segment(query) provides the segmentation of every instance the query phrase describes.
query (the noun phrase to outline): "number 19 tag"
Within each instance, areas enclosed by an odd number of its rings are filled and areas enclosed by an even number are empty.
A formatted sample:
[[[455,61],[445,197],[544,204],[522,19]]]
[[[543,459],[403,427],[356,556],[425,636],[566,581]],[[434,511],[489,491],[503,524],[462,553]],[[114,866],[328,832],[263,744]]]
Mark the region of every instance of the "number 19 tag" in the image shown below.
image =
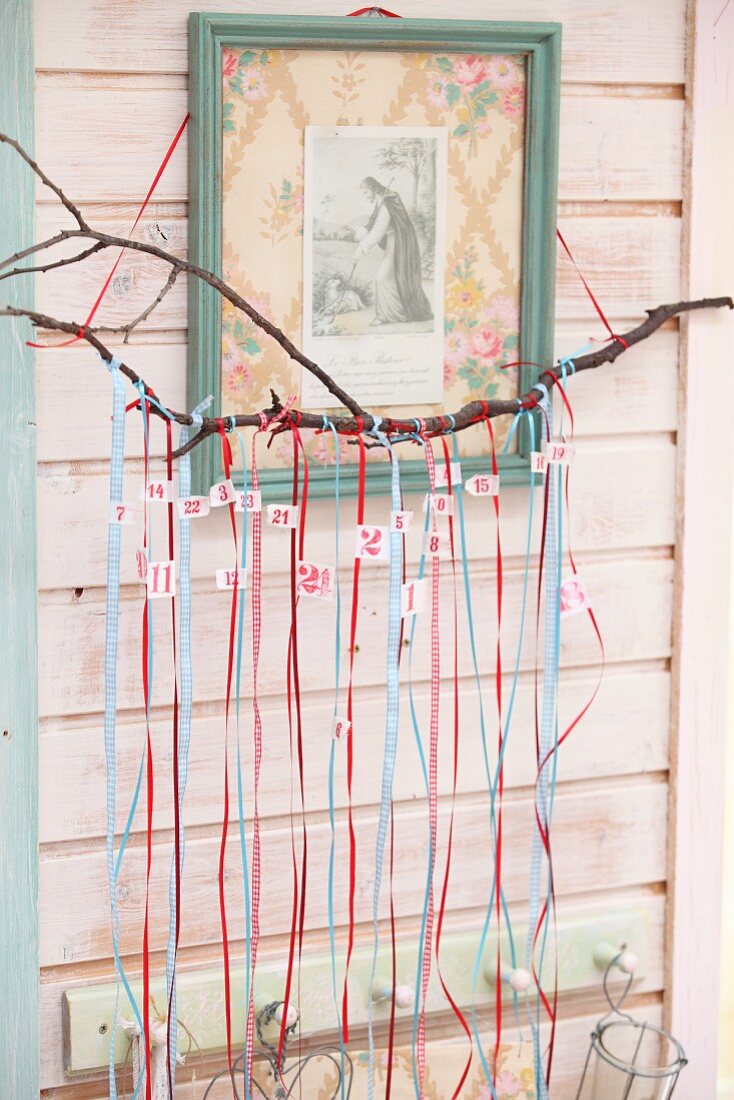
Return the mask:
[[[388,528],[380,526],[358,526],[355,552],[355,557],[376,560],[387,559],[389,550]]]
[[[568,465],[574,457],[575,451],[575,447],[571,444],[560,441],[550,441],[543,443],[543,453],[549,463],[556,463],[564,465]]]

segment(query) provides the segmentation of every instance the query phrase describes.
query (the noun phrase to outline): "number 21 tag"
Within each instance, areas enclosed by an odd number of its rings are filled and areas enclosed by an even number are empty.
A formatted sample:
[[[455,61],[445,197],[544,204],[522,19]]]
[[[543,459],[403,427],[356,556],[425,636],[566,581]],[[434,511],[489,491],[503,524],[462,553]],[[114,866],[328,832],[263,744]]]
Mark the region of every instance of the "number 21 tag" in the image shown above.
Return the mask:
[[[267,507],[267,513],[268,523],[274,527],[287,528],[295,528],[298,523],[298,519],[299,511],[298,506],[279,504],[269,504]]]

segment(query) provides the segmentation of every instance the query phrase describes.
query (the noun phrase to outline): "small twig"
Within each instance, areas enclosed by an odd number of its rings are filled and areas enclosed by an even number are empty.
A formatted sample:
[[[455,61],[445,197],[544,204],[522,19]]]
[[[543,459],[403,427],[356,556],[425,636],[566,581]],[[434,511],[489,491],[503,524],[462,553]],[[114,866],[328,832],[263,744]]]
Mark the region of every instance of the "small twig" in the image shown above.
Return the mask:
[[[98,241],[97,243],[77,254],[55,261],[44,264],[11,269],[0,275],[0,281],[12,277],[36,272],[43,273],[79,262],[100,251],[107,247]]]
[[[78,230],[62,230],[53,237],[41,242],[35,243],[22,250],[15,253],[0,263],[0,272],[11,264],[31,255],[62,242],[77,234]],[[10,274],[15,275],[24,274],[27,269],[17,269]]]
[[[16,140],[1,132],[0,133],[0,142],[8,145],[16,151],[43,183],[47,187],[55,193],[65,207],[72,215],[81,229],[89,229],[84,219],[79,208],[68,198],[59,186],[53,183],[36,162]]]
[[[103,332],[114,334],[124,334],[123,344],[128,344],[130,335],[137,326],[148,318],[175,284],[180,271],[176,268],[172,267],[166,282],[154,300],[130,323],[112,328],[107,326],[98,326],[89,330],[96,333]]]

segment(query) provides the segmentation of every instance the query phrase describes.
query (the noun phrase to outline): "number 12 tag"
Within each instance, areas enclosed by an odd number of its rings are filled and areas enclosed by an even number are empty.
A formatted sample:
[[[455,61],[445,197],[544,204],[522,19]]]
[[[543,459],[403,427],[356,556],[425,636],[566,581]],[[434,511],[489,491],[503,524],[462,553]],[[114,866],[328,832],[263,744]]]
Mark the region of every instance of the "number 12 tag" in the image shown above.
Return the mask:
[[[244,589],[246,585],[246,570],[241,568],[236,569],[217,569],[215,573],[217,589],[222,590],[230,590],[234,589],[236,583],[238,590]]]
[[[358,526],[355,552],[355,557],[376,560],[381,560],[388,557],[389,549],[388,528],[381,526]]]

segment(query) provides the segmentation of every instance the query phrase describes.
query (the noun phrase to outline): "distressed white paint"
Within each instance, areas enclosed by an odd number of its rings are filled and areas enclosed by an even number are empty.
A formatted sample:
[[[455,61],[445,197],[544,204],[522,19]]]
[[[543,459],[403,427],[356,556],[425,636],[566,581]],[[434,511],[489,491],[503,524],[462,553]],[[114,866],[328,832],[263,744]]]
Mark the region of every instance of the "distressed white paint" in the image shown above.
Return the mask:
[[[572,382],[580,436],[573,496],[575,545],[600,612],[611,669],[594,711],[571,741],[563,764],[557,836],[559,890],[573,906],[613,896],[648,901],[654,918],[644,1012],[658,1020],[665,986],[663,934],[674,528],[678,333],[674,324],[615,365]],[[64,1086],[60,1045],[60,996],[65,984],[110,979],[102,845],[103,787],[100,723],[105,460],[109,437],[109,382],[91,352],[75,349],[38,355],[40,551],[42,874],[43,1086],[55,1100],[97,1100],[103,1090],[92,1084]],[[646,307],[679,296],[685,0],[519,0],[492,5],[493,18],[558,19],[564,22],[561,227],[616,326],[632,326]],[[35,1],[39,109],[38,140],[44,165],[110,230],[126,231],[170,136],[185,112],[186,13],[192,5],[181,0]],[[197,527],[194,534],[198,697],[189,810],[192,830],[182,966],[211,965],[219,958],[213,855],[220,811],[220,756],[202,751],[221,736],[221,622],[210,619],[223,597],[206,589],[211,571]],[[129,360],[172,404],[185,405],[185,291],[183,280],[126,350]],[[121,785],[129,789],[140,745],[140,695],[136,676],[140,597],[127,572],[122,614]],[[305,717],[314,745],[308,803],[315,861],[322,860],[326,835],[323,760],[329,740],[317,740],[331,680],[323,661],[304,653]],[[507,845],[525,853],[529,837],[531,654],[527,651],[518,704],[518,737],[508,761]],[[268,596],[276,606],[263,660],[264,711],[269,729],[283,729],[285,546],[270,540]],[[405,741],[397,782],[398,816],[416,855],[400,875],[401,933],[411,934],[423,826],[409,741]],[[568,261],[559,257],[557,347],[567,353],[603,331]],[[571,997],[563,1005],[554,1100],[573,1097],[595,1006]],[[179,149],[139,232],[165,232],[176,251],[186,250],[185,152]],[[166,273],[144,256],[124,257],[117,292],[104,304],[104,319],[126,320],[162,286]],[[94,299],[110,260],[96,257],[72,279],[51,275],[38,294],[50,312],[77,318]],[[586,623],[570,623],[563,654],[567,709],[591,691],[598,671],[597,652]],[[263,805],[266,845],[276,853],[287,843],[283,745],[276,735],[267,745]],[[516,627],[524,494],[515,491],[503,499],[508,566],[506,619],[510,640]],[[481,835],[481,782],[462,765],[458,825],[465,861]],[[356,667],[358,713],[379,713],[384,677],[381,658],[363,645]],[[469,530],[479,606],[491,607],[494,564],[486,555],[490,526],[473,511]],[[155,892],[162,891],[170,838],[170,793],[162,782],[155,816]],[[482,895],[469,868],[454,880],[447,923],[476,918]],[[354,798],[368,834],[374,826],[378,754],[359,769]],[[163,768],[170,766],[167,726],[170,678],[162,665],[153,740]],[[288,902],[281,883],[272,883],[273,906],[264,951],[282,952]],[[307,534],[316,561],[329,554],[330,505],[316,503]],[[126,915],[139,933],[139,833],[126,874]],[[323,899],[314,887],[307,944],[324,949]],[[295,13],[287,0],[231,0],[228,10]],[[403,14],[443,16],[447,9],[438,0],[394,0]],[[467,664],[463,664],[464,737],[478,736]],[[525,867],[518,859],[507,868],[510,891],[521,907],[526,887]],[[228,548],[222,517],[211,516],[207,547],[223,555]],[[487,17],[486,0],[462,0],[450,9],[454,17]],[[39,233],[66,222],[40,193]],[[308,9],[316,14],[341,14],[349,8],[336,0],[319,0]],[[365,644],[382,629],[382,604],[376,617],[363,617]],[[383,590],[384,570],[365,579],[365,600]],[[85,420],[70,431],[73,403],[84,390]],[[155,948],[163,947],[165,911],[156,905]],[[492,630],[483,625],[483,666],[491,662]],[[141,455],[138,428],[131,426],[130,454]],[[64,137],[71,117],[84,142]],[[310,606],[313,624],[325,622],[326,610]],[[426,685],[420,672],[419,705],[425,705]],[[355,507],[345,503],[346,533]],[[337,801],[342,829],[343,783]]]

